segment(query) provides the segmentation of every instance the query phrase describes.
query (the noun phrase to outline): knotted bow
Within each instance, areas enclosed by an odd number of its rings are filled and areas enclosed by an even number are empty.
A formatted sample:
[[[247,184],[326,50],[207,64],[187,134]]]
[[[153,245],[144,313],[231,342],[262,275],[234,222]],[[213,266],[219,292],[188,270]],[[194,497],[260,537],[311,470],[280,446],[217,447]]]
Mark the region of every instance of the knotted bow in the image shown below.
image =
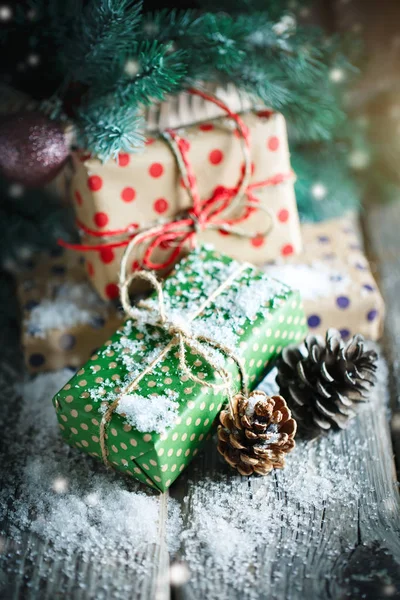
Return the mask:
[[[242,361],[230,348],[208,336],[194,334],[191,330],[191,322],[203,312],[204,308],[212,302],[248,266],[244,263],[222,283],[196,310],[193,314],[179,320],[172,318],[167,314],[162,286],[154,274],[150,272],[141,270],[127,275],[127,263],[134,246],[142,242],[139,235],[131,240],[122,258],[119,279],[120,298],[124,310],[127,316],[136,319],[138,310],[150,310],[155,311],[155,319],[151,320],[152,324],[158,326],[171,336],[171,340],[153,361],[144,368],[142,372],[121,391],[120,396],[109,405],[101,420],[99,436],[103,462],[108,465],[108,455],[106,443],[106,428],[119,404],[121,397],[133,391],[144,376],[151,372],[157,363],[161,361],[168,353],[172,347],[178,346],[179,367],[191,381],[216,391],[226,391],[230,407],[232,406],[233,390],[232,377],[225,367],[221,365],[210,350],[212,348],[221,352],[236,363],[240,376],[242,393],[247,395],[247,376]],[[129,297],[129,288],[132,282],[137,279],[143,279],[151,283],[157,294],[158,305],[155,309],[147,305],[136,308],[131,304]],[[187,348],[201,357],[207,364],[211,366],[223,382],[217,383],[198,377],[191,369],[186,359],[186,352]]]

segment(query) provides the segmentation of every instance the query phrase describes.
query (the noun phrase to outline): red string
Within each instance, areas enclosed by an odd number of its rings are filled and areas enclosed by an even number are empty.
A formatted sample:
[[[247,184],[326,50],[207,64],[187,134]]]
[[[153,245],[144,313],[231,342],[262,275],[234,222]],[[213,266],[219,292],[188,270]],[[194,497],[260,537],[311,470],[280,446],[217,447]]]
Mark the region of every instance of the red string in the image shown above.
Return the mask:
[[[77,219],[76,222],[78,228],[87,234],[93,237],[101,237],[99,238],[107,237],[111,237],[129,234],[130,233],[134,234],[134,230],[138,229],[139,225],[135,223],[127,226],[127,227],[115,230],[105,230],[99,231],[91,229],[82,222]]]
[[[248,203],[243,205],[241,213],[236,218],[216,218],[228,208],[241,188],[245,174],[244,169],[235,187],[229,188],[222,186],[218,186],[210,198],[202,201],[198,192],[197,181],[188,157],[188,143],[174,131],[168,129],[168,133],[174,141],[179,152],[180,159],[185,166],[186,174],[184,184],[193,201],[193,205],[188,212],[188,216],[162,225],[160,233],[154,237],[153,234],[141,234],[142,241],[151,240],[146,249],[142,261],[142,265],[154,270],[164,269],[172,265],[179,256],[186,245],[194,246],[197,229],[205,229],[209,225],[229,231],[230,227],[237,225],[246,221],[253,212],[258,209],[259,201],[252,191],[261,188],[277,185],[293,177],[292,173],[275,175],[263,181],[250,184],[246,189],[244,194]],[[123,236],[123,240],[115,241],[108,241],[98,245],[71,244],[59,239],[59,245],[70,249],[82,251],[101,251],[107,248],[118,248],[127,246],[130,240],[138,233],[133,230],[138,228],[138,224],[132,224],[125,228],[99,231],[93,230],[78,221],[79,228],[87,234],[94,237],[103,238]],[[250,133],[247,127],[239,116],[231,111],[223,102],[199,90],[190,88],[189,92],[212,102],[221,108],[231,118],[236,122],[242,140],[248,150],[250,149]],[[161,263],[154,263],[152,259],[154,251],[166,245],[173,248],[168,257]]]

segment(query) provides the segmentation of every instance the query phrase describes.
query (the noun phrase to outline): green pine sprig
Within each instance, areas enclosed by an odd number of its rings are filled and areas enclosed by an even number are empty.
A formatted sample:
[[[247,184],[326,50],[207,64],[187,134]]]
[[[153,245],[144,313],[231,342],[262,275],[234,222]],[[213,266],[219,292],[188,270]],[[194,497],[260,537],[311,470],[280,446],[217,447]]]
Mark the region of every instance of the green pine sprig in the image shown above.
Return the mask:
[[[155,41],[151,42],[143,41],[134,44],[130,53],[121,57],[111,66],[111,71],[103,83],[99,83],[96,94],[111,94],[113,102],[119,105],[134,106],[147,105],[164,100],[167,95],[179,91],[181,87],[181,82],[186,73],[185,54],[182,50],[175,51],[172,43],[165,44]]]
[[[222,84],[233,83],[267,106],[280,111],[287,117],[292,131],[299,140],[329,139],[342,119],[337,82],[330,79],[329,72],[337,65],[347,72],[348,67],[343,60],[337,43],[328,42],[320,30],[310,27],[299,27],[293,14],[294,6],[292,1],[267,2],[267,11],[259,0],[237,0],[231,3],[231,11],[221,12],[211,7],[209,11],[191,10],[163,10],[143,15],[141,0],[88,0],[83,4],[78,0],[64,0],[61,9],[58,0],[37,0],[42,6],[47,37],[53,32],[54,42],[58,47],[58,69],[63,75],[63,82],[59,88],[59,96],[70,98],[72,88],[74,93],[72,110],[81,139],[86,140],[92,152],[103,158],[113,156],[129,147],[134,149],[142,143],[138,122],[134,119],[129,127],[126,115],[135,115],[144,107],[203,82],[212,81]]]
[[[70,31],[61,32],[58,28],[59,41],[63,44],[60,59],[69,80],[78,81],[84,84],[95,87],[102,78],[109,70],[116,57],[127,52],[130,48],[140,27],[141,21],[142,2],[134,0],[90,0],[76,15]],[[74,0],[66,0],[66,4],[76,1]]]
[[[111,158],[117,159],[119,152],[132,153],[143,147],[145,139],[143,132],[144,130],[144,121],[142,117],[138,116],[134,108],[127,109],[124,107],[118,109],[111,105],[100,105],[78,112],[78,122],[77,127],[78,137],[77,141],[79,146],[86,149],[91,153],[99,157],[104,162]]]

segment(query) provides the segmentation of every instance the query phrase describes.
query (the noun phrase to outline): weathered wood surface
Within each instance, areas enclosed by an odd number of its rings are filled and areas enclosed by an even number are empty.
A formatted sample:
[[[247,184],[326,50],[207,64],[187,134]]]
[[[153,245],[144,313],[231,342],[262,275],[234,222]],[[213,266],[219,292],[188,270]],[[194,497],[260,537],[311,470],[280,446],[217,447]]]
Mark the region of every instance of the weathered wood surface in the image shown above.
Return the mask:
[[[390,401],[392,438],[396,459],[397,472],[400,473],[400,208],[397,202],[386,206],[372,205],[363,217],[363,222],[366,242],[367,254],[370,260],[374,274],[378,280],[385,299],[387,313],[384,346],[389,365],[390,373],[389,383],[390,387]]]
[[[171,591],[174,597],[186,600],[259,598],[264,599],[327,599],[362,598],[371,599],[400,597],[400,508],[387,406],[388,395],[394,416],[392,434],[398,457],[398,401],[400,386],[399,352],[400,348],[400,219],[398,206],[370,210],[364,219],[369,251],[379,272],[388,310],[384,347],[389,360],[389,387],[386,382],[384,365],[372,400],[348,431],[318,443],[299,442],[297,452],[290,456],[286,471],[264,479],[249,480],[235,476],[222,465],[212,445],[198,457],[170,490],[170,496],[180,503],[184,520],[184,536],[176,559],[187,561],[191,570],[191,579],[185,586]],[[166,600],[171,596],[168,572],[168,553],[165,545],[145,547],[137,554],[133,562],[124,560],[124,556],[112,557],[107,567],[94,561],[83,563],[79,555],[54,557],[54,553],[47,553],[47,543],[28,531],[19,547],[6,537],[1,540],[0,581],[0,599],[52,600],[56,598],[77,600],[126,598]],[[16,339],[16,324],[8,322],[0,332],[2,347],[8,349],[11,360],[4,358],[2,383],[2,434],[3,458],[0,464],[0,478],[3,482],[13,470],[13,458],[8,451],[10,440],[19,434],[14,425],[19,401],[13,389],[12,373],[18,372],[17,355],[10,340]],[[249,527],[249,538],[256,528],[263,534],[256,538],[256,560],[252,559],[248,542],[238,543],[236,525],[240,525],[242,512]],[[2,281],[2,300],[10,302],[12,294],[8,281]],[[138,566],[143,561],[150,561],[151,567],[141,578]],[[166,495],[160,497],[160,505],[165,513]],[[252,502],[257,510],[248,512]]]

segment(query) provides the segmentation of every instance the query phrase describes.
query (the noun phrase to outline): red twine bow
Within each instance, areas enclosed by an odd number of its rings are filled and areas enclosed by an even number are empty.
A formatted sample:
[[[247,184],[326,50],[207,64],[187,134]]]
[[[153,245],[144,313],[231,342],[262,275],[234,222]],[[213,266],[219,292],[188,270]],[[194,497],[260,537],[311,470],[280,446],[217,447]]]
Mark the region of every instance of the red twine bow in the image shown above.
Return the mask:
[[[192,200],[192,206],[184,215],[165,222],[159,222],[141,229],[134,223],[125,228],[100,232],[91,229],[78,221],[79,228],[92,237],[111,238],[122,237],[123,239],[111,241],[96,245],[71,244],[59,239],[59,244],[67,248],[82,251],[98,251],[127,246],[133,237],[140,236],[140,244],[148,242],[140,266],[155,270],[166,269],[176,262],[185,247],[195,247],[197,232],[212,229],[243,237],[251,238],[258,237],[260,233],[250,234],[238,228],[252,213],[260,208],[258,198],[253,194],[254,190],[279,184],[293,178],[293,173],[278,174],[260,182],[248,184],[248,180],[251,174],[250,133],[247,127],[240,117],[229,109],[222,101],[199,90],[189,89],[190,93],[197,95],[216,104],[235,122],[245,157],[245,164],[236,186],[231,188],[220,186],[216,187],[211,198],[202,201],[198,192],[197,181],[188,157],[189,143],[172,130],[167,130],[162,136],[169,142],[177,160],[182,176],[182,182]],[[154,251],[166,248],[172,248],[168,258],[161,263],[152,261]],[[228,214],[235,208],[239,209],[238,215],[229,218]],[[246,198],[246,202],[242,202],[242,198]]]

